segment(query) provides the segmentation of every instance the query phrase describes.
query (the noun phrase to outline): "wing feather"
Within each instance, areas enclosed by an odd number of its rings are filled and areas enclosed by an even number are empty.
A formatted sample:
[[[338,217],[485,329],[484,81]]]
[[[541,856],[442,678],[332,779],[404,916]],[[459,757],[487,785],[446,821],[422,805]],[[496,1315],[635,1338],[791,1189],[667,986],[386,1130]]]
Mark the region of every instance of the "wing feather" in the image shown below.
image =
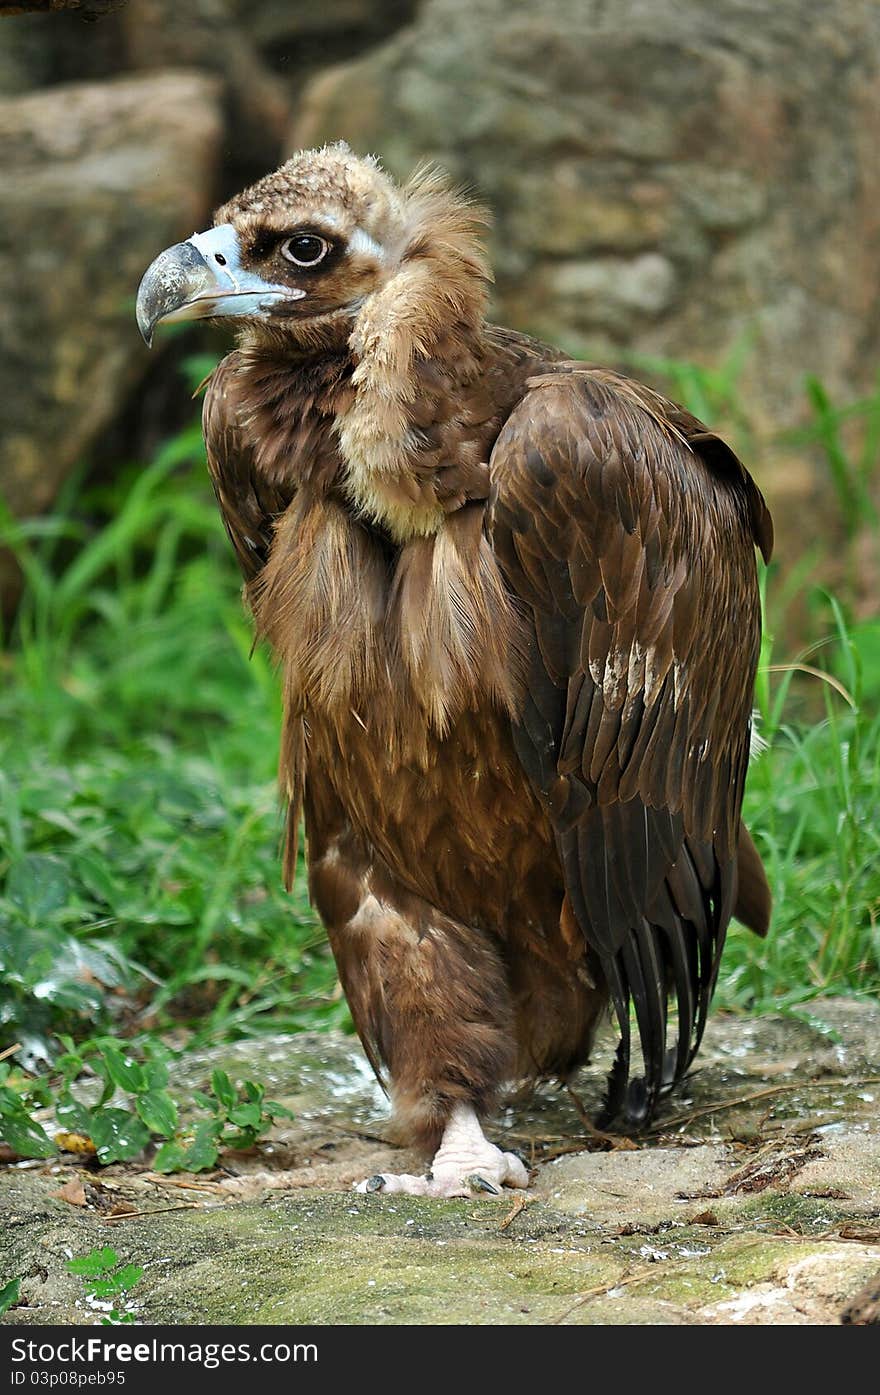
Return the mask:
[[[685,1074],[700,1041],[736,894],[740,811],[748,752],[753,683],[760,642],[760,611],[753,545],[769,554],[773,531],[761,494],[733,453],[700,423],[656,395],[611,374],[567,364],[536,379],[503,428],[489,462],[493,485],[492,540],[508,584],[520,599],[530,624],[530,663],[522,716],[513,733],[520,761],[553,821],[571,911],[603,969],[618,1020],[620,1042],[607,1087],[605,1113],[608,1120],[624,1110],[637,1122],[651,1115],[662,1087]],[[635,1014],[644,1069],[643,1081],[630,1081],[630,1008]],[[669,997],[675,1005],[676,1041],[667,1049]],[[761,864],[748,839],[750,878]]]

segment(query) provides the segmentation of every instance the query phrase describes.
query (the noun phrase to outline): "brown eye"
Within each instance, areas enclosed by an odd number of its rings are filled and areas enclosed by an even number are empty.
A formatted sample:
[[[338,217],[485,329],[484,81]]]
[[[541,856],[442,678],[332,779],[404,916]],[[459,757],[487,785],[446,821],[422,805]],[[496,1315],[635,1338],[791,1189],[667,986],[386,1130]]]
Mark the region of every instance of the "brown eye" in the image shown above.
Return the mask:
[[[330,244],[322,237],[311,234],[300,234],[287,238],[281,245],[281,253],[289,261],[299,266],[306,267],[314,267],[322,261],[330,249]]]

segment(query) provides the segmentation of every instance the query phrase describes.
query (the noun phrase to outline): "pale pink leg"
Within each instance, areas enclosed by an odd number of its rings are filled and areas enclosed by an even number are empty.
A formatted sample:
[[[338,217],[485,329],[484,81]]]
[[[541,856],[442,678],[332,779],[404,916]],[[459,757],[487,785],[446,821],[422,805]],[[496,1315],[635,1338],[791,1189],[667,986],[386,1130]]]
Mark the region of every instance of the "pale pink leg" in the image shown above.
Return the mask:
[[[420,1176],[405,1174],[378,1174],[357,1184],[354,1190],[361,1192],[401,1193],[434,1197],[473,1197],[499,1194],[504,1186],[523,1189],[529,1185],[529,1172],[516,1154],[504,1152],[486,1139],[476,1114],[471,1105],[459,1104],[453,1108],[438,1150],[426,1175]]]

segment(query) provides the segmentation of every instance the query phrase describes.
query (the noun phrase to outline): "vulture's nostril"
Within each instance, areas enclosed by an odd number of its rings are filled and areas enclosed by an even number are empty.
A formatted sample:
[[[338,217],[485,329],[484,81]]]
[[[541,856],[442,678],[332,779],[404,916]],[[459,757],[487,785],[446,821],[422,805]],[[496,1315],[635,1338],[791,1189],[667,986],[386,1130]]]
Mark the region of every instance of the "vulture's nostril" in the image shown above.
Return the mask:
[[[215,259],[218,264],[222,266],[226,266],[226,259],[224,255],[220,253],[215,253]]]

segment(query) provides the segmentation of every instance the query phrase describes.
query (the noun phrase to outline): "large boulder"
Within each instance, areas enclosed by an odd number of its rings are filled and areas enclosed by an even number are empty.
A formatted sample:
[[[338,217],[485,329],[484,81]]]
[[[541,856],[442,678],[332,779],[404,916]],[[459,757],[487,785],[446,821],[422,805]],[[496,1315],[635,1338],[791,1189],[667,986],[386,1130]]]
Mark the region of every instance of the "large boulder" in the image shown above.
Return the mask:
[[[140,276],[158,250],[203,225],[214,201],[215,171],[222,129],[217,82],[204,74],[182,71],[93,84],[68,85],[0,101],[0,145],[5,175],[0,184],[0,355],[4,363],[4,409],[0,423],[0,488],[14,515],[31,514],[48,506],[69,469],[118,411],[148,360],[138,349],[132,302]]]
[[[0,0],[0,16],[13,16],[25,13],[49,14],[64,11],[78,12],[82,18],[92,22],[120,8],[127,0]]]
[[[120,8],[111,0],[105,0],[100,13],[84,9],[81,5],[65,5],[60,9],[6,6],[0,1],[0,95],[11,96],[40,87],[74,81],[81,82],[100,79],[120,72]]]
[[[298,66],[304,57],[327,63],[327,44],[333,44],[335,56],[347,56],[386,36],[412,18],[418,6],[418,0],[335,0],[325,5],[293,4],[286,0],[226,0],[231,6],[236,22],[256,43],[264,54],[274,58],[280,69]]]
[[[803,374],[820,374],[833,393],[849,395],[872,380],[879,354],[877,220],[880,203],[880,7],[863,0],[829,8],[822,0],[731,0],[720,6],[697,0],[483,0],[425,0],[413,24],[358,60],[324,71],[311,82],[289,140],[292,148],[344,137],[358,150],[375,150],[398,176],[429,155],[474,186],[495,210],[494,252],[499,316],[588,356],[633,348],[717,366],[743,336],[755,337],[744,372],[743,389],[768,432],[794,420],[803,407]]]
[[[285,130],[291,119],[292,103],[281,79],[268,68],[235,12],[235,0],[190,0],[183,6],[176,0],[139,0],[117,18],[121,35],[119,62],[125,68],[144,71],[184,66],[216,74],[223,81],[226,135],[224,146],[224,196],[276,163],[282,149]]]

